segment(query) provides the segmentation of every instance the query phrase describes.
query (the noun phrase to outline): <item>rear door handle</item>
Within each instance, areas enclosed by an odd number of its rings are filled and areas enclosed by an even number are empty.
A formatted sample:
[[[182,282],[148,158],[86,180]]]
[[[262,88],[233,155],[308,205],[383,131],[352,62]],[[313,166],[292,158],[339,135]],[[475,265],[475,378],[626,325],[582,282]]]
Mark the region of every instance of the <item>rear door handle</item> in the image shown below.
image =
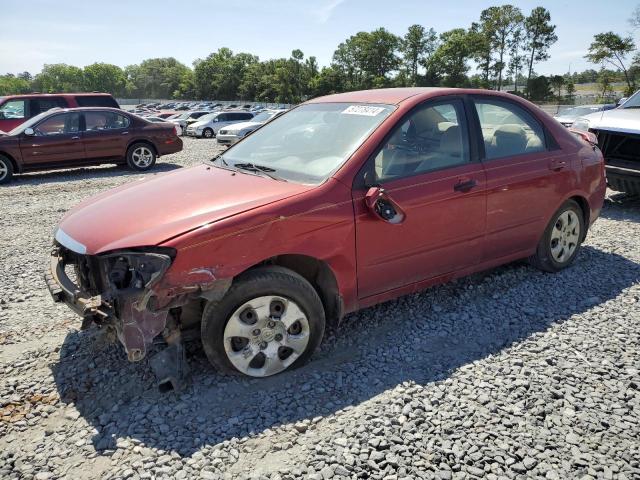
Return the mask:
[[[74,136],[70,138],[73,140],[77,140],[81,138],[78,136]]]
[[[122,131],[121,135],[127,135],[130,133],[127,131],[123,132]]]
[[[473,179],[468,179],[470,180],[462,180],[455,184],[453,188],[454,188],[454,191],[466,192],[477,186],[477,181]]]
[[[567,167],[568,165],[567,161],[566,160],[558,159],[552,159],[549,164],[549,169],[553,171],[559,171]]]

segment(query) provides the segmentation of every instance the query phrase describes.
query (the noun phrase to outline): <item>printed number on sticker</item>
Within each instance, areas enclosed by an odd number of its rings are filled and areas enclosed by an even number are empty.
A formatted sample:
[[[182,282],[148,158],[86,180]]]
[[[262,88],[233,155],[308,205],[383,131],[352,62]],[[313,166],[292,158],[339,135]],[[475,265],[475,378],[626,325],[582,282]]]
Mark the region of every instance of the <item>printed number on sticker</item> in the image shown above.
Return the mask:
[[[345,114],[359,115],[370,116],[375,116],[385,110],[383,107],[370,106],[362,105],[353,105],[348,107],[340,113]]]

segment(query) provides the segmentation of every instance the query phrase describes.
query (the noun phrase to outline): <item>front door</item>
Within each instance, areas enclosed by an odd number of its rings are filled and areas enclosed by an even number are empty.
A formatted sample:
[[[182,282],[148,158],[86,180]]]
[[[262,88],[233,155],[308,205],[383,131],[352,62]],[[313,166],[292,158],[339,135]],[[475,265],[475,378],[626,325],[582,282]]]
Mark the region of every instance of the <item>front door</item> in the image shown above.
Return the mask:
[[[364,188],[359,187],[356,179],[353,196],[356,226],[358,295],[361,299],[421,281],[447,274],[476,264],[481,260],[486,218],[485,174],[481,163],[471,154],[465,108],[461,99],[449,99],[445,101],[430,101],[418,107],[398,124],[362,173],[367,176]],[[386,221],[375,214],[367,203],[366,195],[376,183],[399,212],[398,220]]]
[[[26,168],[38,167],[48,165],[59,165],[76,162],[85,158],[85,152],[80,129],[80,113],[73,112],[56,114],[45,119],[33,127],[34,135],[21,134],[20,146],[23,162]]]

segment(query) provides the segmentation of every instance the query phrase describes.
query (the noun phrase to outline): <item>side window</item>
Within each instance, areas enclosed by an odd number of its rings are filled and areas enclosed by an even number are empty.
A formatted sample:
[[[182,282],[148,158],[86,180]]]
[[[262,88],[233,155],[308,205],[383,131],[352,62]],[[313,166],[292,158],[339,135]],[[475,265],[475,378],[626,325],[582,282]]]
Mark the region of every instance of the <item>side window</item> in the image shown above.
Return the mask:
[[[253,118],[253,115],[249,113],[242,113],[241,115],[241,119],[245,120],[249,120]]]
[[[10,100],[4,103],[0,108],[0,119],[22,119],[26,118],[26,101],[18,99],[19,100]]]
[[[75,99],[79,107],[102,107],[119,108],[118,104],[112,97],[104,95],[88,96],[90,95],[83,95],[81,96],[76,96]]]
[[[480,122],[485,148],[485,153],[488,160],[537,152],[546,150],[543,128],[528,112],[519,106],[510,102],[491,100],[480,100],[476,99],[475,103]]]
[[[223,114],[225,113],[218,115],[217,119],[219,123],[220,122],[225,122],[230,120],[229,115],[230,114]]]
[[[68,113],[66,114],[54,115],[40,122],[34,129],[37,136],[49,136],[75,133],[79,132],[80,126],[80,113]]]
[[[462,103],[457,101],[442,103],[428,104],[417,109],[400,125],[396,126],[388,140],[375,157],[375,171],[377,181],[382,182],[466,164],[470,162],[467,131]]]
[[[88,111],[84,113],[85,117],[85,125],[86,131],[98,131],[114,129],[120,129],[128,127],[129,123],[129,120],[126,116],[118,114],[114,112],[100,111]]]
[[[68,108],[67,102],[64,98],[60,97],[45,97],[41,98],[31,99],[31,105],[30,116],[32,117],[49,110],[55,108]]]

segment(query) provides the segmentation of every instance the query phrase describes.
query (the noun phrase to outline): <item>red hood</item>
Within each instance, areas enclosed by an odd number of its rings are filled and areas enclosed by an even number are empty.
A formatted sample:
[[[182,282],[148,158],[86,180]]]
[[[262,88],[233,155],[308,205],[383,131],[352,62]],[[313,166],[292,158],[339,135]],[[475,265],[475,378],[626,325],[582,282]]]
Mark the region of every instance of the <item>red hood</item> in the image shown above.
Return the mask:
[[[157,175],[150,179],[125,185],[102,193],[76,206],[65,215],[59,225],[59,238],[65,238],[65,243],[86,248],[86,254],[95,254],[117,249],[157,245],[168,239],[215,221],[301,193],[314,187],[292,183],[282,182],[259,176],[234,172],[206,165],[201,165],[166,174]]]

